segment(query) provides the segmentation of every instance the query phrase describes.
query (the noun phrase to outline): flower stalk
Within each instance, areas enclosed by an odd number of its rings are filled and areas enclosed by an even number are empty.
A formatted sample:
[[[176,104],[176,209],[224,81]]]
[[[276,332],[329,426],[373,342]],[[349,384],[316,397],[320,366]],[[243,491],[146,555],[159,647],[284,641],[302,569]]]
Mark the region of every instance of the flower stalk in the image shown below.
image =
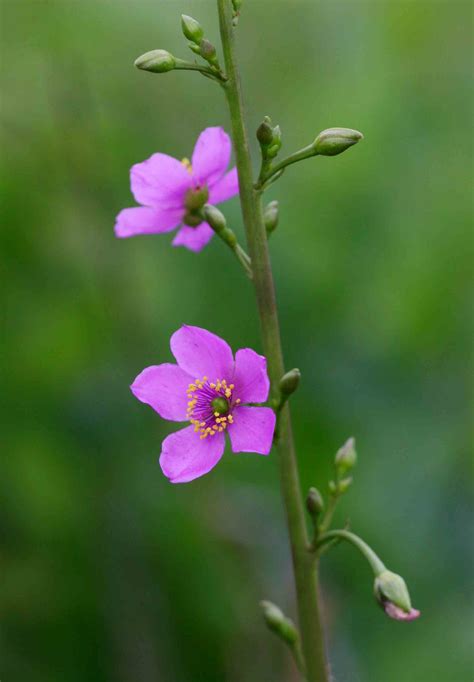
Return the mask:
[[[221,37],[228,80],[224,85],[229,107],[239,180],[240,197],[249,253],[252,262],[253,278],[260,320],[263,346],[267,360],[273,400],[279,400],[279,379],[285,374],[273,279],[260,191],[255,189],[246,127],[244,119],[240,79],[235,50],[232,0],[217,0]],[[307,551],[308,539],[292,432],[289,407],[287,402],[280,412],[278,446],[281,490],[286,512],[291,547],[298,608],[298,616],[307,682],[327,682],[328,676],[324,640],[319,611],[317,580],[317,567],[313,556]]]

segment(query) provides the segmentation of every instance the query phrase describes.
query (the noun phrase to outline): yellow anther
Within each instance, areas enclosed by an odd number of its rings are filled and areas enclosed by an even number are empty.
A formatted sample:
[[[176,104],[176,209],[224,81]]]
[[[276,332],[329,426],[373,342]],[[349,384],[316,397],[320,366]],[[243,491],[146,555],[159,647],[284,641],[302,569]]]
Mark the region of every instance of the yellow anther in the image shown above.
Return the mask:
[[[192,165],[190,161],[187,157],[184,157],[181,161],[182,165],[185,167],[188,172],[192,174]]]

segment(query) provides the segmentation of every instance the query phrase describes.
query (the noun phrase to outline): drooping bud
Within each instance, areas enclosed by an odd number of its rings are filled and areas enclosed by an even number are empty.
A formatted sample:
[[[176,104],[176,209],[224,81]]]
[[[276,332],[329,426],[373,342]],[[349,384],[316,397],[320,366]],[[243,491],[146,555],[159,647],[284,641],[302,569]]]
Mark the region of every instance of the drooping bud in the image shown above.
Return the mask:
[[[327,156],[333,156],[341,153],[358,142],[363,139],[363,134],[356,130],[345,128],[331,128],[323,131],[318,135],[313,144],[315,154]]]
[[[324,508],[324,502],[322,497],[319,491],[315,487],[311,487],[308,492],[306,499],[306,507],[309,513],[314,520],[321,513]]]
[[[172,70],[176,67],[176,61],[175,57],[165,50],[157,49],[145,53],[135,60],[134,65],[139,69],[157,73],[165,73]]]
[[[187,39],[196,44],[199,45],[203,37],[204,32],[199,22],[190,16],[186,15],[181,15],[181,25],[183,33]]]
[[[288,643],[293,645],[298,639],[298,632],[293,622],[288,618],[284,614],[279,607],[269,601],[261,601],[260,605],[262,609],[264,619],[268,627]]]
[[[270,235],[276,228],[278,224],[279,216],[279,208],[278,201],[275,200],[269,203],[266,207],[264,211],[264,222],[267,234]]]
[[[226,229],[227,225],[225,217],[219,209],[212,205],[206,204],[203,209],[203,213],[206,220],[215,232],[219,233]]]
[[[299,369],[295,368],[285,374],[281,379],[279,385],[280,392],[283,396],[288,397],[297,390],[301,377],[301,373]]]
[[[412,607],[408,590],[404,579],[400,576],[388,570],[384,570],[375,578],[374,587],[374,593],[377,600],[384,610],[387,615],[395,620],[410,621],[419,617],[420,612]]]
[[[354,467],[357,461],[357,454],[355,448],[355,439],[351,436],[337,452],[335,458],[335,465],[339,475],[343,476]]]

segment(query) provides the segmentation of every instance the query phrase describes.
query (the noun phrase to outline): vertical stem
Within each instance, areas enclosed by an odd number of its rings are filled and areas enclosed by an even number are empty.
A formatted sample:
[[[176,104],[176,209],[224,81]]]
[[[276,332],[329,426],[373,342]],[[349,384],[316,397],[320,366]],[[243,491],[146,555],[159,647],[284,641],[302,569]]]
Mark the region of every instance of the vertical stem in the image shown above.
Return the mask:
[[[279,381],[284,372],[284,367],[274,287],[261,201],[261,193],[254,189],[252,168],[244,117],[239,75],[235,50],[231,0],[217,0],[222,41],[228,80],[224,85],[228,99],[239,180],[241,206],[254,276],[254,284],[261,326],[263,346],[267,359],[273,397],[277,397]],[[317,581],[317,565],[308,549],[308,539],[291,426],[289,407],[287,403],[283,408],[280,417],[280,431],[278,444],[281,487],[286,512],[293,562],[301,639],[306,668],[307,682],[327,682],[328,678],[324,641],[319,612]]]

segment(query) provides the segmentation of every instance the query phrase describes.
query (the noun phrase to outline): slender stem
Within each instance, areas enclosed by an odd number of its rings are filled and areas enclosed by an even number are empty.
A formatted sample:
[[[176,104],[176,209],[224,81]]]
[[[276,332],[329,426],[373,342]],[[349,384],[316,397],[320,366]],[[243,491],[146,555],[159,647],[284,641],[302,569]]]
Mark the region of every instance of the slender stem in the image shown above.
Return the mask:
[[[329,500],[328,505],[322,520],[319,527],[318,532],[321,534],[328,530],[330,525],[340,497],[337,493],[335,494],[331,494]]]
[[[273,399],[278,399],[278,383],[284,372],[284,368],[274,287],[260,193],[254,189],[252,168],[244,116],[239,74],[236,58],[232,20],[232,0],[217,0],[222,41],[228,80],[224,86],[228,99],[239,180],[241,204],[249,252],[252,261],[253,277],[260,320],[263,346],[267,359]],[[317,582],[317,565],[313,556],[307,549],[308,539],[291,427],[289,407],[286,403],[280,414],[280,432],[278,442],[281,489],[286,511],[292,554],[301,638],[307,678],[307,682],[327,682],[328,676],[323,635],[319,612]]]
[[[256,184],[256,189],[262,188],[268,181],[272,177],[279,172],[284,170],[288,166],[299,161],[312,157],[316,155],[312,144],[290,155],[273,166],[272,166],[270,170],[267,168],[262,168],[259,178]]]
[[[355,546],[363,555],[371,566],[375,577],[387,569],[380,559],[370,547],[359,537],[353,533],[345,530],[334,530],[323,534],[319,539],[316,547],[319,548],[335,539],[346,540]]]

